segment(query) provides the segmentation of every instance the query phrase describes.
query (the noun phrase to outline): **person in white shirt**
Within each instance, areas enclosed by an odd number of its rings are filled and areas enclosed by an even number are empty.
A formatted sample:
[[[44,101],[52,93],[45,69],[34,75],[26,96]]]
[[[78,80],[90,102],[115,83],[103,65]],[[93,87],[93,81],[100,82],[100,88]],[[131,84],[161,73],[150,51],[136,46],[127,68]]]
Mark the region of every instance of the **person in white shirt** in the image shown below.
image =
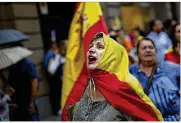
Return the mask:
[[[163,31],[163,25],[161,21],[159,20],[154,20],[150,22],[150,27],[151,31],[150,32],[146,37],[154,41],[155,45],[156,45],[157,53],[157,59],[158,61],[162,61],[164,60],[164,56],[169,47],[172,45],[171,40],[167,34],[167,33]]]
[[[59,48],[57,53],[55,53],[55,57],[51,58],[48,64],[48,72],[52,77],[52,82],[50,84],[50,96],[52,104],[52,109],[53,107],[54,114],[61,115],[60,102],[61,102],[60,98],[61,99],[62,81],[63,77],[63,66],[65,62],[66,47],[67,43],[66,42],[68,41],[64,40],[59,43]]]

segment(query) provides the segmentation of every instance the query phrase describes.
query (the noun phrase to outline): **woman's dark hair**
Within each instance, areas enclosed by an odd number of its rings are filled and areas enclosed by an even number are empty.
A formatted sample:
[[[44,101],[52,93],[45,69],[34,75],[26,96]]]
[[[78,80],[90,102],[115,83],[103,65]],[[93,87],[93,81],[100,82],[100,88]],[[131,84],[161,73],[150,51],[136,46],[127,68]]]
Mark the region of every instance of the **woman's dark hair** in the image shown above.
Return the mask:
[[[145,36],[145,33],[138,27],[137,27],[132,30],[134,31],[138,31],[141,36]]]
[[[143,38],[142,40],[138,41],[136,48],[136,52],[138,55],[139,46],[140,48],[140,43],[143,41],[150,41],[153,45],[156,50],[156,47],[154,42],[152,42],[154,41],[148,38]]]
[[[57,46],[61,48],[66,46],[66,44],[67,40],[62,40],[58,42],[57,45]]]
[[[108,31],[110,33],[111,31],[115,31],[114,30],[110,28]]]
[[[171,32],[171,37],[170,35],[172,42],[173,48],[174,50],[177,45],[177,41],[178,42],[175,37],[176,28],[179,24],[180,26],[180,23],[177,23],[172,27]]]
[[[59,42],[50,42],[50,46],[52,47],[52,45],[57,44],[55,45],[59,45]]]
[[[151,21],[150,21],[149,25],[150,31],[153,31],[153,26],[155,25],[155,21],[157,20],[153,20]]]
[[[102,32],[98,32],[93,38],[91,41],[91,42],[98,39],[103,37],[103,33]]]
[[[175,21],[172,19],[168,19],[164,22],[164,26],[167,31],[168,29],[171,25],[172,21]]]
[[[153,31],[153,27],[154,27],[156,21],[162,21],[158,19],[156,19],[151,21],[150,20],[149,25],[150,31]],[[162,29],[163,31],[163,28]]]

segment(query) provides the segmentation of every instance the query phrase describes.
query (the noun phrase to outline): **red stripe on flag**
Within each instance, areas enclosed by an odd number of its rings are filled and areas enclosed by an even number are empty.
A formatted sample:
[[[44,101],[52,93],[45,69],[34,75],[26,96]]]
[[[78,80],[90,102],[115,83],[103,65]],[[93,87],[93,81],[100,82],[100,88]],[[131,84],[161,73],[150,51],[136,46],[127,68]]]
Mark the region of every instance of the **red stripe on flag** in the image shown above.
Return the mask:
[[[103,33],[108,34],[107,26],[106,26],[103,16],[100,16],[100,20],[95,24],[91,27],[89,29],[86,33],[83,39],[84,41],[84,53],[86,54],[88,50],[90,42],[95,35],[96,33],[101,32],[105,32]]]

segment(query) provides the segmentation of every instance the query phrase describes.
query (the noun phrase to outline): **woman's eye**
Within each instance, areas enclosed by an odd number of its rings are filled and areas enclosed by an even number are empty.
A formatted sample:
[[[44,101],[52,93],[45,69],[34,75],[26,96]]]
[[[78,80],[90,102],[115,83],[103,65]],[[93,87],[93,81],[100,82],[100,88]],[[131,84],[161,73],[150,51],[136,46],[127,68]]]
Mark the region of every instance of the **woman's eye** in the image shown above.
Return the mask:
[[[140,48],[143,50],[147,48],[145,47]]]
[[[103,49],[105,47],[101,45],[98,46],[99,49]]]
[[[151,46],[148,48],[153,49],[155,48]]]

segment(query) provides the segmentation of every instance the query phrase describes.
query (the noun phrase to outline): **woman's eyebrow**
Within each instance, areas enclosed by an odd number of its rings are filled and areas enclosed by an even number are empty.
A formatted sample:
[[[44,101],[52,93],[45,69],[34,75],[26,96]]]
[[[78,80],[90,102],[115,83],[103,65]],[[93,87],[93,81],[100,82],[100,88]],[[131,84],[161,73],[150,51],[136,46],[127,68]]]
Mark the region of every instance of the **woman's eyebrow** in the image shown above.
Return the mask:
[[[105,44],[105,43],[101,41],[97,41],[97,43],[101,44]]]

